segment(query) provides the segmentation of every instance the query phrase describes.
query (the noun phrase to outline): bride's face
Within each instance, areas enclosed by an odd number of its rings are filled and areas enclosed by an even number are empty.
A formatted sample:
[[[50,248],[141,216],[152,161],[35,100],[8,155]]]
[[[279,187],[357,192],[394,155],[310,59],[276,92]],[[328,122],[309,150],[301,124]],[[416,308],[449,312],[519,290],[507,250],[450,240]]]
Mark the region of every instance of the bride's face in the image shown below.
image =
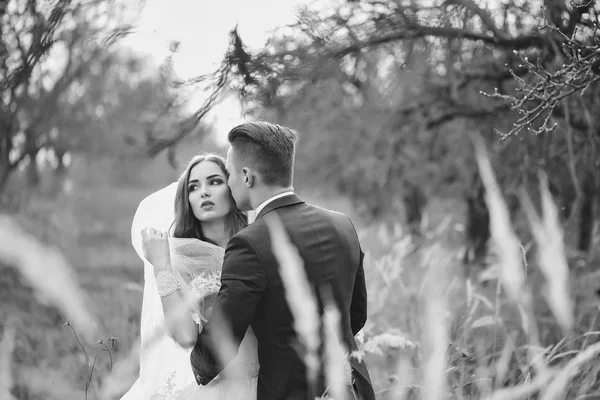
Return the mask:
[[[214,221],[225,218],[229,213],[232,207],[229,190],[226,177],[219,165],[211,161],[202,161],[193,167],[190,172],[188,182],[189,203],[195,217],[202,222]]]

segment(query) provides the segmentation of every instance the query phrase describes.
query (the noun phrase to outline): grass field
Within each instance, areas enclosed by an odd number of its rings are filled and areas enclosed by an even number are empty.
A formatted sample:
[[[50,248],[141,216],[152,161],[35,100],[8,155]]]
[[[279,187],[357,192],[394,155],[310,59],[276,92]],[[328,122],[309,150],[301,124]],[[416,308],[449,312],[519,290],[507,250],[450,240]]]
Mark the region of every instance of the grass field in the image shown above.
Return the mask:
[[[399,221],[392,218],[386,221],[357,221],[363,246],[368,254],[366,263],[370,316],[365,331],[365,353],[379,399],[398,398],[535,398],[537,392],[555,376],[567,379],[567,391],[559,398],[582,399],[600,398],[598,379],[600,364],[591,362],[596,353],[598,303],[595,291],[600,285],[595,261],[592,257],[586,265],[575,267],[573,261],[567,287],[574,300],[574,330],[563,331],[550,304],[543,295],[544,276],[537,267],[532,252],[523,254],[527,262],[527,283],[533,293],[530,314],[516,306],[495,278],[483,283],[478,279],[486,266],[464,266],[458,261],[463,251],[461,203],[433,199],[428,206],[421,237],[415,238],[405,233]],[[101,187],[85,189],[57,199],[30,196],[16,218],[25,231],[63,251],[74,268],[77,280],[90,300],[86,309],[101,320],[97,341],[106,335],[119,337],[120,347],[110,353],[115,364],[127,356],[138,334],[143,280],[141,264],[130,244],[130,225],[137,203],[151,191],[146,188]],[[65,319],[55,308],[44,305],[14,269],[3,266],[0,276],[0,326],[8,326],[7,321],[17,329],[10,367],[14,398],[21,399],[83,399],[90,365],[69,326],[63,326]],[[105,353],[99,353],[89,390],[89,398],[94,400],[109,371],[110,357]],[[353,214],[348,200],[306,194],[304,198],[317,204]],[[92,342],[85,342],[86,353],[92,358],[99,347]],[[561,374],[565,367],[573,364],[578,357],[576,368],[567,376]],[[39,269],[39,280],[45,280],[43,264]],[[509,393],[506,388],[518,388]]]

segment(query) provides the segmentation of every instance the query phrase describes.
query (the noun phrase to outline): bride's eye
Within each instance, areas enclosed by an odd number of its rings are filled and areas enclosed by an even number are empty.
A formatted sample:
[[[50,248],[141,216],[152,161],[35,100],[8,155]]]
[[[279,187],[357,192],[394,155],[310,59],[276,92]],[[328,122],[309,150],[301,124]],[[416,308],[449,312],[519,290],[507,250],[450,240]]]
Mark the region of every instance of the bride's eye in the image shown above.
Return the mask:
[[[198,185],[194,184],[192,184],[188,186],[188,191],[191,192],[192,192],[198,189]]]
[[[215,179],[210,182],[211,185],[218,185],[223,183],[224,181],[221,179]]]

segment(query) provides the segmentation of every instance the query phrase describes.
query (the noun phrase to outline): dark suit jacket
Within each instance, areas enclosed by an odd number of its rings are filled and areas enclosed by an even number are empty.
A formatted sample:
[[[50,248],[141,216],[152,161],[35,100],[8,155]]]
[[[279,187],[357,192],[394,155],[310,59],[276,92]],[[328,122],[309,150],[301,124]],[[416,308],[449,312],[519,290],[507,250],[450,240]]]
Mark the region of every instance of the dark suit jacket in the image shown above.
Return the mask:
[[[250,325],[257,337],[260,368],[258,383],[258,400],[306,399],[321,395],[325,389],[322,371],[317,387],[311,390],[307,384],[305,365],[297,350],[298,343],[291,312],[285,297],[284,287],[279,272],[279,265],[272,251],[269,231],[264,216],[275,211],[281,220],[291,240],[301,255],[308,278],[316,293],[321,312],[324,304],[322,288],[328,286],[328,293],[332,294],[340,311],[343,340],[348,348],[354,351],[357,347],[354,336],[365,324],[367,316],[367,296],[362,262],[364,256],[353,224],[346,215],[307,204],[294,194],[274,200],[263,209],[252,224],[232,237],[228,242],[222,272],[222,285],[210,320],[200,334],[191,355],[191,362],[198,384],[207,385],[223,368],[217,363],[215,349],[211,344],[218,343],[215,324],[217,317],[226,320],[238,346]],[[368,372],[364,363],[351,358],[355,391],[365,400],[375,399]]]

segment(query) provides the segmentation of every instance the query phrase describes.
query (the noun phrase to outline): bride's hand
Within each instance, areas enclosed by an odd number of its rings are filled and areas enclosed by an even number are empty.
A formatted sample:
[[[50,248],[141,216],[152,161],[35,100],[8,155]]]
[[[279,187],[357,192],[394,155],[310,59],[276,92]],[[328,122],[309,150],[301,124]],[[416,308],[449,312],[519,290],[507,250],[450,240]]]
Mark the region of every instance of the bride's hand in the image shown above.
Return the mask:
[[[142,247],[145,258],[157,269],[166,269],[170,264],[170,252],[167,232],[158,231],[152,228],[146,228],[141,231],[142,237]]]

